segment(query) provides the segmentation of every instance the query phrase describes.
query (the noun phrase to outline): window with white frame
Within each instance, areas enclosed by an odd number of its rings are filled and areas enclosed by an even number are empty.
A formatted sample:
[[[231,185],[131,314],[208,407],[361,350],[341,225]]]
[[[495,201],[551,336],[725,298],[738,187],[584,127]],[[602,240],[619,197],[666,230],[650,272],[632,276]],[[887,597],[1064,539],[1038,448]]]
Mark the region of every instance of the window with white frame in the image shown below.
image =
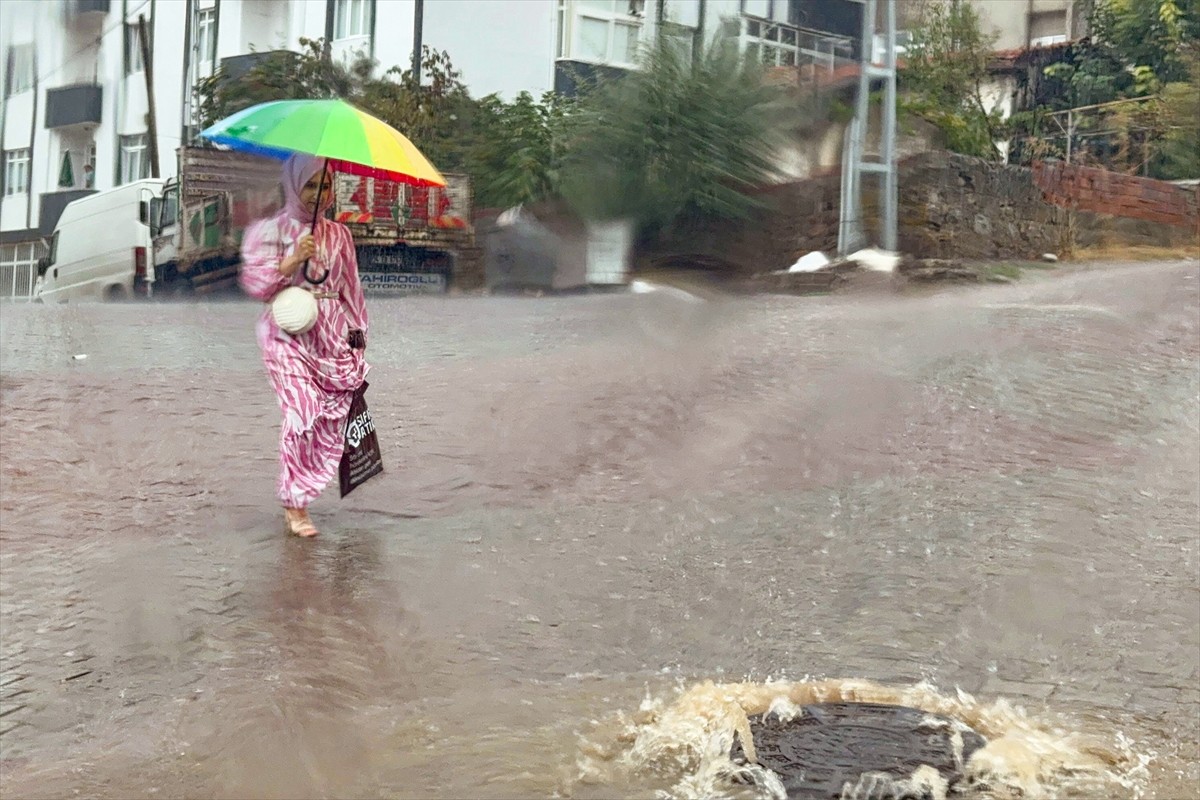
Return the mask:
[[[18,94],[32,88],[34,81],[34,47],[32,43],[9,46],[9,68],[7,92],[9,96]]]
[[[620,65],[632,65],[636,62],[642,24],[642,7],[627,0],[575,0],[573,18],[564,22],[564,27],[569,24],[573,31],[570,48],[564,48],[564,56],[583,61]]]
[[[125,34],[127,54],[127,62],[126,76],[141,72],[144,68],[143,57],[141,45],[141,38],[138,25],[134,24],[125,24]]]
[[[371,15],[370,0],[336,0],[334,22],[334,40],[368,36],[370,32]]]
[[[746,55],[751,60],[760,60],[765,66],[794,66],[800,63],[799,52],[798,30],[790,26],[757,19],[745,19]]]
[[[4,196],[10,196],[28,193],[29,188],[31,149],[20,149],[5,151],[4,156]]]
[[[206,78],[212,76],[215,71],[216,47],[216,8],[206,8],[199,11],[197,17],[196,44],[198,60],[197,69],[199,77]]]
[[[148,139],[145,133],[120,137],[120,183],[127,183],[149,177]]]

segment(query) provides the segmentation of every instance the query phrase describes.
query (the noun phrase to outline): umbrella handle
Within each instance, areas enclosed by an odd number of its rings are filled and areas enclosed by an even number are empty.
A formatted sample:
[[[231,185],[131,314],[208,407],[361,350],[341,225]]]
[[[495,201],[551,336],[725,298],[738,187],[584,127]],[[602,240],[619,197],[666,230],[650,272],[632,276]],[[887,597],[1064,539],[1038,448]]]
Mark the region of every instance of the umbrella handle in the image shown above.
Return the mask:
[[[324,189],[325,177],[328,167],[328,159],[326,159],[321,171],[316,202],[314,206],[314,213],[309,233],[315,237],[315,229],[318,217],[320,213],[320,198]],[[314,279],[310,277],[308,269],[310,260],[306,259],[303,265],[303,276],[308,283],[315,285],[321,285],[328,279],[330,270],[327,269],[323,275],[318,279]]]

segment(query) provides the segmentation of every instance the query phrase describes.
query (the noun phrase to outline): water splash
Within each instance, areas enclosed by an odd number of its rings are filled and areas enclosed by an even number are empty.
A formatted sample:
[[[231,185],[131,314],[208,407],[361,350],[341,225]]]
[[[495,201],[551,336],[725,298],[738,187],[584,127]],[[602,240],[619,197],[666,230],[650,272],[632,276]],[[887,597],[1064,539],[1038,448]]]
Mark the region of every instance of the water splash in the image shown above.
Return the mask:
[[[1034,717],[1002,698],[987,704],[960,690],[946,695],[927,682],[905,687],[891,687],[863,680],[820,680],[816,681],[719,684],[709,681],[686,688],[673,698],[647,697],[635,714],[623,714],[606,734],[612,741],[585,740],[578,762],[577,780],[580,784],[637,785],[654,790],[663,798],[786,798],[781,779],[755,762],[749,717],[760,715],[796,716],[803,706],[818,703],[855,702],[907,706],[959,722],[982,734],[988,742],[967,760],[958,795],[979,800],[1055,800],[1073,797],[1143,797],[1151,755],[1136,752],[1132,741],[1119,732],[1098,734],[1067,730]],[[926,797],[946,798],[949,787],[933,767],[918,770],[906,779],[871,772],[844,786],[846,800],[880,796],[905,796],[904,789]],[[750,764],[737,764],[729,758],[735,736],[742,742]]]

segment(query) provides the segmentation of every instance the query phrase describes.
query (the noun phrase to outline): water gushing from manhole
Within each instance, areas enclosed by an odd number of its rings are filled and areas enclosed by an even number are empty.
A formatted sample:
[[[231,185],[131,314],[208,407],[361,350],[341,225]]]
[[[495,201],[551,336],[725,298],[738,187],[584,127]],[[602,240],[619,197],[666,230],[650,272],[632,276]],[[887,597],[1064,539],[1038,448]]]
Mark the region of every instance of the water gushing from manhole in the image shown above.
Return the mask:
[[[1120,733],[1109,740],[1053,728],[1001,699],[987,705],[960,691],[951,697],[924,683],[908,687],[891,687],[860,680],[719,684],[707,682],[691,686],[674,699],[648,698],[637,712],[621,719],[613,742],[586,741],[579,762],[580,784],[654,783],[662,796],[685,798],[830,798],[845,800],[964,797],[982,800],[1115,796],[1140,797],[1145,782],[1147,757],[1134,754]],[[871,725],[870,717],[891,719],[874,741],[853,752],[836,752],[837,735],[827,736],[829,764],[813,762],[811,748],[804,758],[789,759],[781,735],[798,719],[855,715],[843,713],[848,704],[860,705],[858,726]],[[888,742],[887,727],[908,737]]]

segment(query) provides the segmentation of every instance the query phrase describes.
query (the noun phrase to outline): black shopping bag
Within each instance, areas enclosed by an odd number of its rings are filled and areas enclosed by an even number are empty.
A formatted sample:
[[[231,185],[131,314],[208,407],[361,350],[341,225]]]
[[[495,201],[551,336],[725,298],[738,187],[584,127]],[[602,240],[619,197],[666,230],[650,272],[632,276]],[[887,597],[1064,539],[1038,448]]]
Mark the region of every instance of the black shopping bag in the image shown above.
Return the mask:
[[[360,485],[384,471],[375,427],[365,401],[365,392],[368,386],[365,381],[355,392],[346,424],[344,450],[339,467],[340,491],[343,498]]]

